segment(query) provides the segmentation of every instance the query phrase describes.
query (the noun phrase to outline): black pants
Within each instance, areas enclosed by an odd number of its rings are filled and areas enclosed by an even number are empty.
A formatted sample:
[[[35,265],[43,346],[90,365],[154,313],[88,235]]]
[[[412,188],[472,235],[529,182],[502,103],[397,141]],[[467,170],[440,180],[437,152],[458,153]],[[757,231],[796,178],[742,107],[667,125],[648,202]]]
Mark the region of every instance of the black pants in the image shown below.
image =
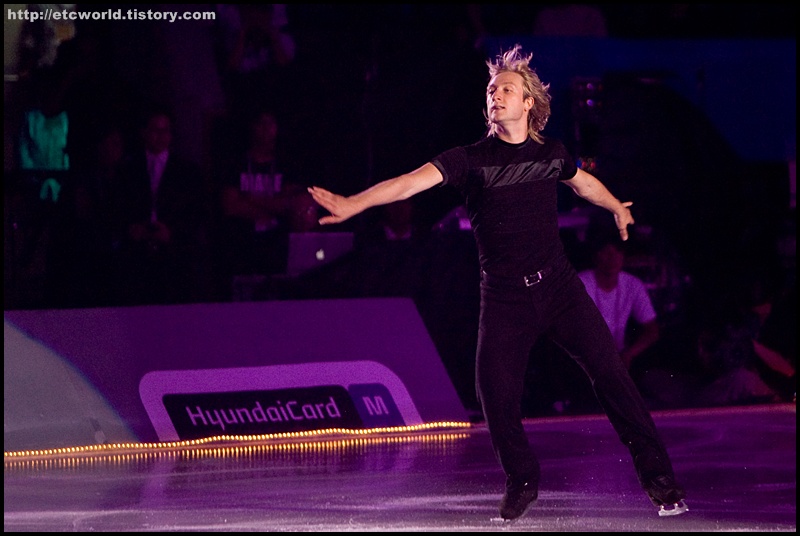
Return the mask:
[[[539,479],[539,463],[530,446],[522,424],[521,404],[523,395],[526,368],[532,347],[539,337],[548,336],[571,356],[585,371],[594,389],[596,396],[621,440],[629,449],[640,481],[662,473],[674,476],[669,458],[644,401],[623,364],[606,323],[571,265],[566,259],[549,268],[542,280],[528,287],[521,279],[498,282],[485,276],[481,283],[481,303],[476,361],[476,378],[477,392],[496,455],[506,475],[512,479]]]

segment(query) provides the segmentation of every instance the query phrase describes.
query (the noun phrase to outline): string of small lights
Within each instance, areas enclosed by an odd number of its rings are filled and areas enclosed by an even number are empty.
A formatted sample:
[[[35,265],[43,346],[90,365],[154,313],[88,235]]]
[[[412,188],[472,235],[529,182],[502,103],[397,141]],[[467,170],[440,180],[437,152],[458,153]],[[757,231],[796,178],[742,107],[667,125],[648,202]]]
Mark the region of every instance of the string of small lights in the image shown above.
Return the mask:
[[[419,442],[441,443],[465,438],[473,425],[469,422],[445,421],[405,426],[363,429],[336,428],[308,431],[253,435],[224,435],[170,442],[101,444],[47,449],[4,452],[4,465],[6,469],[28,467],[64,467],[80,463],[96,463],[98,459],[117,463],[166,456],[194,457],[217,456],[288,451],[322,451],[377,444]]]

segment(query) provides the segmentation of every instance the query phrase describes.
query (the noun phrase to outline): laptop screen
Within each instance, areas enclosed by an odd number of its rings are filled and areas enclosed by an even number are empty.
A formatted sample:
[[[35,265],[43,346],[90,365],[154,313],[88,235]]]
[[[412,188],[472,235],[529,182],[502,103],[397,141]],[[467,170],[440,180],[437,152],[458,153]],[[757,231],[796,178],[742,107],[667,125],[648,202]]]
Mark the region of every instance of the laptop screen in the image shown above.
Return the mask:
[[[296,277],[331,263],[353,250],[354,244],[354,233],[350,232],[294,232],[289,234],[289,242],[287,264],[287,275]]]

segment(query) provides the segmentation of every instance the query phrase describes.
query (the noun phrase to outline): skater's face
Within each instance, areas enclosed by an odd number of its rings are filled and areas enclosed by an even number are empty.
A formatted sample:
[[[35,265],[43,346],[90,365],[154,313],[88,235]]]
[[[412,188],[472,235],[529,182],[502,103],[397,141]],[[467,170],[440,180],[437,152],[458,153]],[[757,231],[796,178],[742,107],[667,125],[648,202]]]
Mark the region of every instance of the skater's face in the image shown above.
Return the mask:
[[[527,124],[527,115],[533,104],[533,97],[525,97],[522,76],[513,72],[501,72],[494,76],[489,82],[486,95],[487,115],[489,121],[500,124],[519,123]]]

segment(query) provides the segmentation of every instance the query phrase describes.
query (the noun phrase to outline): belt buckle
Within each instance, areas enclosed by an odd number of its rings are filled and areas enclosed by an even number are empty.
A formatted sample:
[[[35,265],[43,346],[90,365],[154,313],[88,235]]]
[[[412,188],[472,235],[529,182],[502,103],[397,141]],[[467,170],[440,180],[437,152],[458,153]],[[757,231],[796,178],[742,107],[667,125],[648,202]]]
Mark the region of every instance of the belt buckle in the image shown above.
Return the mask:
[[[543,275],[541,271],[537,271],[535,274],[524,276],[524,282],[527,288],[535,285],[542,281]]]

